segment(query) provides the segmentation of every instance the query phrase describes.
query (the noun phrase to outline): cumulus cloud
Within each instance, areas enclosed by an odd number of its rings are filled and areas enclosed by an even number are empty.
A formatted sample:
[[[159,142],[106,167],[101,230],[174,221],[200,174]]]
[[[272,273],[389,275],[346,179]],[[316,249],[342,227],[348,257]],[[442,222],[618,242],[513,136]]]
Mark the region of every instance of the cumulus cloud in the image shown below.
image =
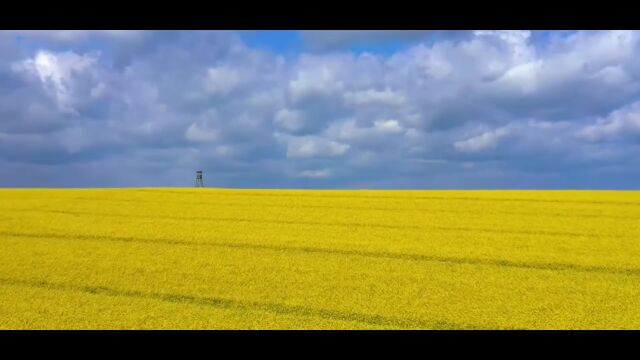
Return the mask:
[[[350,147],[350,145],[327,139],[321,137],[311,136],[306,136],[302,137],[293,137],[288,140],[286,156],[290,158],[304,158],[330,156],[339,156],[345,154]]]
[[[305,122],[302,114],[298,111],[285,109],[281,109],[276,113],[275,117],[275,121],[278,126],[289,131],[294,132],[299,131],[304,128]]]
[[[640,101],[631,104],[615,111],[605,118],[599,119],[593,124],[585,127],[578,132],[579,137],[592,141],[624,139],[632,139],[640,137]]]
[[[78,75],[86,71],[96,62],[96,58],[90,55],[79,55],[72,52],[54,53],[47,51],[40,51],[33,57],[13,65],[13,71],[24,72],[38,77],[41,83],[56,99],[61,110],[69,112],[75,111],[73,108],[74,97],[72,93],[74,84],[74,78]]]
[[[313,96],[330,96],[340,94],[345,85],[342,79],[348,79],[348,60],[343,57],[328,57],[320,58],[304,56],[300,58],[296,73],[293,78],[289,83],[289,91],[292,102],[299,102]]]
[[[405,99],[403,95],[387,88],[388,89],[381,90],[369,89],[361,91],[350,91],[345,93],[344,95],[346,102],[354,106],[372,105],[393,106],[400,106],[405,103]]]
[[[197,123],[193,123],[186,129],[185,135],[187,139],[196,142],[209,142],[217,140],[219,137],[219,132],[215,129],[203,127]]]
[[[359,124],[355,119],[348,119],[340,122],[336,121],[327,129],[326,133],[330,138],[347,143],[356,144],[361,147],[374,147],[379,148],[385,143],[389,146],[394,145],[398,145],[399,138],[405,131],[399,121],[394,119],[378,119],[373,121],[372,124]]]
[[[316,179],[326,178],[330,176],[331,176],[331,171],[328,169],[323,169],[321,170],[306,170],[302,171],[299,173],[301,177]]]
[[[408,32],[371,31],[353,32],[302,32],[305,42],[332,52],[306,52],[284,55],[248,46],[232,31],[107,32],[102,31],[56,32],[0,32],[0,163],[0,186],[22,184],[14,172],[38,174],[43,184],[76,186],[190,184],[194,168],[216,174],[213,183],[222,186],[434,187],[533,186],[544,177],[544,186],[567,185],[567,177],[593,178],[593,173],[608,172],[591,186],[623,186],[634,171],[638,151],[640,100],[640,33],[633,31],[579,31],[541,36],[532,31]],[[405,41],[406,46],[390,53],[350,51],[349,45],[373,40],[382,42]]]
[[[211,93],[216,94],[227,95],[245,81],[243,78],[242,72],[238,69],[228,66],[221,66],[221,67],[208,68],[206,83],[207,90]]]
[[[375,129],[382,132],[389,133],[397,133],[402,132],[403,129],[397,120],[390,119],[388,120],[378,120],[374,122],[374,129]]]
[[[504,128],[501,128],[493,130],[487,131],[480,134],[463,140],[457,141],[454,144],[455,148],[460,151],[465,152],[476,152],[496,147],[498,143],[501,139],[509,134],[508,129]]]

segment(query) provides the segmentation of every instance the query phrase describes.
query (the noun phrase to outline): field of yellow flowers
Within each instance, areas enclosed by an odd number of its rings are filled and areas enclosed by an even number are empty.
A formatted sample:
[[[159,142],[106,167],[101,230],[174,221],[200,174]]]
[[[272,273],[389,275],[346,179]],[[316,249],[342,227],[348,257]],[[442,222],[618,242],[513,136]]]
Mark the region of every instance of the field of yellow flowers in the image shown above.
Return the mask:
[[[379,329],[640,329],[640,191],[445,191],[186,189],[174,188],[133,188],[129,189],[0,189],[0,328],[9,329]]]

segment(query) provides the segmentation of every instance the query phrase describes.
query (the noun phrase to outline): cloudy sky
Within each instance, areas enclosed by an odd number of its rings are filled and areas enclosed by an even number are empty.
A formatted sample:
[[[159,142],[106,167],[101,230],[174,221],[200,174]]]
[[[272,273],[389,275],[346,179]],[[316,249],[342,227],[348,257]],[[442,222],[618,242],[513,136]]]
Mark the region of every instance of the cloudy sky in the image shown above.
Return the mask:
[[[640,188],[640,31],[342,31],[0,31],[0,187],[64,187],[193,186],[194,171],[203,169],[207,187],[305,188]]]

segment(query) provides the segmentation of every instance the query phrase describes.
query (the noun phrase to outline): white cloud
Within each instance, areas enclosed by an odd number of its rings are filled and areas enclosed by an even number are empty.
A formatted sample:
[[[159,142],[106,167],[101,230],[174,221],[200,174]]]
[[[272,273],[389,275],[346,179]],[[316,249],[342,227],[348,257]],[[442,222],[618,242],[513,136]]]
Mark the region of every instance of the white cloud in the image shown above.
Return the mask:
[[[389,119],[391,120],[378,120],[374,122],[374,129],[375,129],[381,132],[388,133],[398,133],[403,131],[403,129],[399,122],[396,120]]]
[[[392,184],[423,186],[448,184],[477,185],[479,170],[494,166],[484,179],[494,187],[492,180],[501,179],[509,186],[509,171],[518,171],[518,181],[543,169],[553,177],[570,167],[586,171],[606,160],[612,166],[624,166],[613,162],[632,158],[639,134],[640,93],[639,32],[587,31],[547,39],[525,31],[480,31],[455,39],[445,36],[388,54],[351,51],[279,55],[267,50],[254,49],[225,32],[158,32],[141,46],[120,46],[129,33],[31,33],[42,52],[17,43],[13,36],[0,36],[0,129],[0,154],[9,161],[26,163],[95,162],[110,156],[111,165],[127,159],[150,159],[134,180],[142,182],[159,178],[152,175],[152,166],[170,168],[177,184],[184,169],[209,166],[217,172],[216,180],[228,185],[303,185],[302,177],[321,177],[328,168],[327,185]],[[458,174],[471,157],[476,165]],[[84,53],[86,48],[103,48],[102,53]],[[386,37],[369,33],[359,39]],[[7,172],[0,167],[0,183]],[[122,51],[131,59],[121,61]],[[502,152],[486,151],[499,146]],[[100,43],[82,42],[100,38]],[[62,45],[70,51],[57,52]],[[87,141],[95,135],[97,144]]]
[[[357,123],[354,119],[348,119],[341,122],[332,123],[327,130],[329,136],[340,141],[352,143],[357,142],[388,141],[393,141],[390,136],[402,134],[405,130],[398,120],[392,119],[375,120],[372,125],[365,126]]]
[[[578,132],[577,137],[591,141],[608,140],[620,138],[627,136],[636,136],[640,135],[640,101],[624,107],[613,112],[605,118],[599,119],[593,124],[585,127]]]
[[[525,94],[530,94],[537,90],[538,90],[540,74],[542,73],[544,65],[542,61],[532,61],[517,65],[507,70],[504,74],[498,81],[499,84],[508,87],[516,88]]]
[[[282,106],[284,102],[284,97],[280,89],[275,89],[267,91],[259,92],[251,95],[247,100],[247,104],[252,107],[262,109],[266,109],[268,110],[277,108]]]
[[[381,90],[370,89],[362,91],[354,91],[346,92],[344,95],[346,102],[354,106],[373,105],[400,106],[405,103],[405,98],[400,93],[387,89],[379,91]]]
[[[456,149],[462,152],[472,153],[482,151],[488,149],[494,148],[498,144],[501,139],[509,134],[509,130],[505,128],[500,128],[488,131],[487,131],[479,135],[468,138],[464,140],[454,142],[454,145]]]
[[[555,130],[557,131],[567,129],[572,123],[565,121],[548,121],[532,120],[527,121],[527,126],[534,129],[551,130]]]
[[[196,142],[210,142],[215,141],[219,139],[219,132],[215,129],[208,128],[202,127],[196,123],[192,123],[185,132],[185,136],[188,140]]]
[[[329,169],[324,169],[320,170],[305,170],[298,173],[302,177],[314,179],[318,179],[330,177],[332,173]]]
[[[519,62],[526,62],[534,56],[535,51],[530,45],[531,31],[513,30],[479,30],[474,32],[476,36],[482,37],[483,36],[495,37],[501,40],[505,44],[507,45],[509,56]]]
[[[315,136],[306,136],[302,137],[293,137],[288,140],[287,147],[287,158],[306,158],[328,156],[339,156],[344,154],[349,150],[350,145]]]
[[[281,109],[276,113],[275,118],[275,122],[279,127],[291,132],[297,132],[301,130],[305,127],[305,120],[303,115],[300,111],[285,109]]]
[[[91,89],[90,93],[91,97],[95,98],[96,99],[103,97],[108,91],[107,87],[104,83],[100,82],[95,86]]]
[[[76,42],[88,40],[91,36],[97,36],[112,39],[124,40],[140,38],[143,34],[143,31],[139,30],[10,30],[7,31],[19,35],[24,36],[48,39],[61,42]]]
[[[303,55],[299,60],[297,70],[293,78],[289,83],[289,92],[291,99],[294,103],[298,102],[312,96],[328,96],[338,94],[342,92],[345,86],[342,79],[348,79],[347,67],[352,60],[350,57],[340,56],[334,56],[314,57]]]
[[[620,85],[626,83],[631,80],[630,76],[627,73],[620,65],[611,65],[605,67],[594,74],[592,77],[593,78],[609,85]]]
[[[229,66],[222,66],[218,67],[209,68],[207,72],[206,84],[206,88],[210,93],[218,95],[227,95],[234,90],[245,81],[241,71]]]
[[[43,50],[37,52],[35,56],[13,65],[14,70],[19,71],[25,71],[37,76],[43,85],[56,99],[61,110],[68,112],[74,112],[73,81],[76,76],[88,71],[97,60],[96,57],[88,55],[81,55],[71,52],[66,52],[56,53]]]

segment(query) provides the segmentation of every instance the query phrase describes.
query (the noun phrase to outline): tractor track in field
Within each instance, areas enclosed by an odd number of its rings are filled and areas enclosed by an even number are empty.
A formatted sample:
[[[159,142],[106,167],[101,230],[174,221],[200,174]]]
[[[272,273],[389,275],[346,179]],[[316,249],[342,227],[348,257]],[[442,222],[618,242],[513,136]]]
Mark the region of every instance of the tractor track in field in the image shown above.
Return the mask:
[[[0,285],[20,286],[50,290],[69,291],[118,297],[155,300],[185,305],[193,305],[235,310],[257,310],[282,315],[290,315],[323,318],[321,319],[355,322],[373,325],[397,327],[409,329],[472,329],[472,326],[442,321],[426,321],[419,319],[403,318],[328,309],[324,309],[298,305],[291,305],[276,303],[245,301],[216,297],[195,296],[186,294],[149,292],[145,291],[120,289],[100,286],[75,285],[39,280],[29,280],[0,277]]]
[[[475,215],[479,216],[498,215],[544,217],[550,217],[554,218],[559,217],[569,218],[634,220],[640,222],[640,216],[626,215],[596,214],[575,214],[564,212],[542,212],[500,211],[493,210],[489,213],[480,213],[477,211],[450,209],[414,208],[381,207],[371,206],[349,206],[333,205],[289,204],[285,205],[271,204],[259,204],[260,207],[296,210],[312,209],[361,211],[359,210],[409,213],[426,214],[433,213]],[[173,204],[186,206],[201,205],[210,205],[210,202],[194,202],[162,200],[130,199],[97,198],[82,197],[73,197],[69,198],[53,198],[54,200],[71,201],[76,204],[102,202],[140,203],[161,204]],[[254,208],[256,204],[237,202],[215,202],[216,206],[227,206],[241,208]]]
[[[307,198],[313,198],[320,199],[324,198],[355,199],[393,199],[406,201],[415,200],[435,200],[448,201],[452,200],[475,201],[506,202],[527,202],[548,203],[571,204],[587,204],[608,205],[631,206],[640,206],[640,202],[634,202],[603,200],[566,200],[542,199],[510,198],[502,198],[451,196],[444,197],[436,196],[405,196],[401,197],[395,196],[373,195],[320,195],[298,194],[284,194],[253,192],[239,192],[233,193],[217,192],[195,191],[179,191],[165,190],[143,189],[128,189],[125,191],[136,192],[168,193],[186,195],[209,196],[225,196],[240,197],[245,196],[268,197]]]
[[[231,223],[249,223],[270,224],[342,227],[379,228],[385,229],[406,230],[429,230],[457,232],[466,232],[508,235],[532,235],[566,237],[594,237],[599,238],[603,236],[602,234],[585,233],[566,231],[532,230],[497,230],[488,228],[458,227],[413,225],[409,224],[399,225],[361,222],[328,222],[301,220],[250,219],[245,218],[221,217],[183,216],[151,215],[129,214],[99,213],[82,211],[63,210],[26,209],[15,208],[11,211],[43,213],[80,216],[115,217],[117,218],[180,221],[201,221]],[[613,236],[617,238],[638,238],[634,235],[620,234],[609,234],[605,236]]]
[[[248,191],[226,192],[210,192],[205,189],[195,191],[185,189],[184,191],[170,190],[146,189],[125,188],[120,190],[124,192],[163,193],[171,194],[203,196],[212,197],[262,197],[295,198],[330,199],[380,199],[385,200],[392,199],[401,201],[424,200],[449,201],[453,200],[468,201],[511,202],[545,203],[554,204],[614,205],[623,206],[640,206],[640,202],[628,201],[598,200],[578,200],[556,199],[522,198],[492,197],[454,196],[439,196],[417,195],[413,196],[357,195],[316,195],[300,193],[298,194],[291,194]]]
[[[558,271],[572,271],[640,276],[640,268],[609,268],[601,266],[595,266],[567,263],[539,263],[499,259],[477,258],[471,258],[404,253],[323,248],[322,247],[269,245],[239,242],[235,241],[190,241],[175,239],[161,239],[78,234],[43,234],[8,232],[0,232],[0,236],[26,238],[95,241],[106,241],[132,243],[211,247],[265,251],[336,255],[364,257],[368,258],[431,262],[466,265],[480,265]]]

